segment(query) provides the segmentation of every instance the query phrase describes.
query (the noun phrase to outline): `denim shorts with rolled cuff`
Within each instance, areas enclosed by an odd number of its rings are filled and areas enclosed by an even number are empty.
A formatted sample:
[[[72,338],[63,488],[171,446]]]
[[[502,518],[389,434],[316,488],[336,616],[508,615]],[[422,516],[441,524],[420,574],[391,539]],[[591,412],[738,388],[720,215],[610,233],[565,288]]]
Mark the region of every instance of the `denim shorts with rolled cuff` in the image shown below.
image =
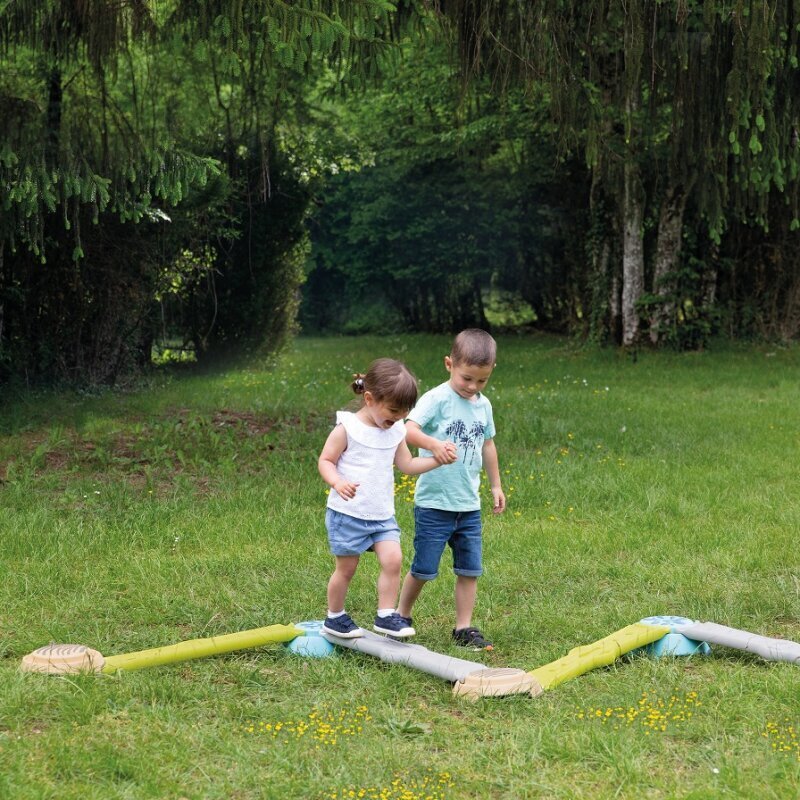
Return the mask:
[[[359,555],[371,549],[375,543],[382,541],[389,541],[400,542],[400,530],[394,516],[384,520],[366,520],[350,516],[329,508],[326,511],[326,525],[331,553],[335,556],[346,556]]]
[[[449,545],[453,553],[453,570],[456,575],[467,577],[479,577],[482,573],[482,527],[480,511],[457,512],[419,507],[414,508],[415,521],[414,556],[410,571],[413,577],[424,581],[433,580],[438,576],[439,566],[445,546]]]

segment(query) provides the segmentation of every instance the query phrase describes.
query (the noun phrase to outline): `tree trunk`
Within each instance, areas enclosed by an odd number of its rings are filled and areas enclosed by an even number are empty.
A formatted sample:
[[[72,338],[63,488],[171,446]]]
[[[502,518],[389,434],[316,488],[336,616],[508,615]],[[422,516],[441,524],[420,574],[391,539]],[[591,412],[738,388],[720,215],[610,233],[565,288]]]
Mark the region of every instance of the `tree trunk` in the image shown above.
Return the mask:
[[[610,317],[609,328],[609,332],[612,342],[620,345],[622,336],[622,319],[620,282],[618,272],[618,266],[614,266],[611,278],[609,305]]]
[[[643,218],[643,202],[639,185],[638,166],[629,154],[624,166],[623,241],[622,332],[622,346],[627,347],[634,346],[638,342],[639,332],[639,312],[636,305],[642,296],[644,287],[644,251],[642,230]]]
[[[667,192],[661,206],[654,264],[653,291],[660,301],[651,314],[649,334],[652,343],[656,344],[674,316],[674,302],[670,297],[675,288],[675,280],[672,276],[675,271],[681,251],[681,239],[687,194],[683,187],[672,186]]]
[[[641,126],[639,118],[642,60],[644,44],[644,18],[641,4],[631,3],[626,14],[624,28],[625,102],[625,145],[623,171],[623,234],[622,345],[627,348],[638,344],[640,319],[637,304],[644,293],[644,249],[643,234],[644,194],[639,175],[639,143],[641,139]]]
[[[45,144],[45,160],[48,166],[55,167],[59,162],[59,156],[63,93],[61,69],[57,66],[53,66],[48,72],[48,97],[46,113],[47,123],[47,138]]]
[[[707,262],[707,267],[704,273],[703,277],[702,306],[705,311],[710,312],[714,307],[716,300],[719,258],[719,246],[713,245],[710,252],[710,257]]]
[[[4,338],[3,340],[5,317],[5,306],[2,297],[3,297],[5,288],[8,284],[5,278],[4,269],[4,252],[5,242],[0,240],[0,363],[2,363],[4,352]],[[0,374],[0,379],[2,379],[2,374]]]

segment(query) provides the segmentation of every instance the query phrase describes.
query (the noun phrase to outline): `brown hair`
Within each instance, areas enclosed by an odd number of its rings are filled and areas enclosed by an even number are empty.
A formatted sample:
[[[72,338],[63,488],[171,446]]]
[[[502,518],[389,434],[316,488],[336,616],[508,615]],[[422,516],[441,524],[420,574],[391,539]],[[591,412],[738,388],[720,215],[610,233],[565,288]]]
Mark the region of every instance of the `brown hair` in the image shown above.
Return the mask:
[[[461,331],[455,338],[452,345],[450,356],[454,364],[477,366],[495,366],[497,346],[492,336],[484,330],[472,328]]]
[[[410,410],[416,403],[418,390],[416,378],[402,362],[388,358],[380,358],[371,363],[366,374],[355,374],[352,386],[354,392],[361,395],[368,390],[376,401],[393,405],[402,410]]]

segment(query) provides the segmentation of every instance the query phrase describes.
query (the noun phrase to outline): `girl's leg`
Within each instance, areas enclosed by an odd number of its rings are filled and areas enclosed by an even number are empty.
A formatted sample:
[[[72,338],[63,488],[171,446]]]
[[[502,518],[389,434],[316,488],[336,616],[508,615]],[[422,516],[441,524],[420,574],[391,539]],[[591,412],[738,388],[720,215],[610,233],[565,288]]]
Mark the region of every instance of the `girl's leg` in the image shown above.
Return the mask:
[[[344,602],[349,585],[356,571],[359,560],[359,555],[353,556],[335,556],[335,569],[329,581],[327,592],[328,611],[334,613],[341,612],[344,608]]]
[[[408,572],[405,577],[403,583],[397,610],[400,615],[409,619],[412,614],[412,609],[423,588],[428,581],[424,581],[417,578]]]
[[[400,543],[393,541],[385,540],[374,543],[374,549],[380,565],[380,572],[377,583],[378,601],[378,609],[395,608],[400,582],[400,575],[402,563],[402,553]]]

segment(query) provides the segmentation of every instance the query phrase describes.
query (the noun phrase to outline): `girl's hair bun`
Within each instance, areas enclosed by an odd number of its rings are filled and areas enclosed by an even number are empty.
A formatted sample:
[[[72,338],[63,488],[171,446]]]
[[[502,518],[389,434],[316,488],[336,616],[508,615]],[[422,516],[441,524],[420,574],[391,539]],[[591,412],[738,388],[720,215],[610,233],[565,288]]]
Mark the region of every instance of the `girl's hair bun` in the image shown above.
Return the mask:
[[[375,402],[391,404],[404,411],[412,409],[416,403],[418,389],[415,377],[402,362],[388,358],[379,358],[372,362],[366,374],[354,373],[351,387],[356,394],[363,395],[368,391]]]

